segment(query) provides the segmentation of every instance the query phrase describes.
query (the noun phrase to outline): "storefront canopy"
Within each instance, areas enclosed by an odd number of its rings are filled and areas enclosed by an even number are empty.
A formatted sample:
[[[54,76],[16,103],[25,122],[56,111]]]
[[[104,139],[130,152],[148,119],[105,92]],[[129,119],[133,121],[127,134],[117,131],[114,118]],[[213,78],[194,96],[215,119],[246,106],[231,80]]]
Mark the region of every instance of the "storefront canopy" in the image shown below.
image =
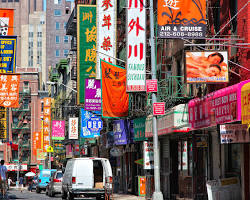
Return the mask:
[[[250,82],[246,84],[242,87],[241,96],[241,107],[242,113],[241,111],[242,115],[242,124],[250,124]]]

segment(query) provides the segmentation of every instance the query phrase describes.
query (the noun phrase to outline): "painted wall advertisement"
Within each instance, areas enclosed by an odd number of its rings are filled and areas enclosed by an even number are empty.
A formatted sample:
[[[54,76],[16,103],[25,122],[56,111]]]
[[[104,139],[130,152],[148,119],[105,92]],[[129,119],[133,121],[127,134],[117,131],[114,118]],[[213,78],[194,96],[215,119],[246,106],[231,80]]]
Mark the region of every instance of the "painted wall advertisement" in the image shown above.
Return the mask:
[[[64,140],[65,138],[65,121],[63,120],[53,120],[52,123],[52,139],[55,140]]]
[[[180,0],[182,1],[174,0],[158,0],[158,38],[181,38],[196,39],[205,38],[206,30],[206,0],[198,0],[194,1],[188,0]]]
[[[149,141],[145,141],[143,142],[144,146],[144,169],[154,169],[154,157],[153,142]]]
[[[78,139],[78,119],[77,117],[75,118],[69,118],[69,139]]]
[[[101,95],[101,85],[100,80],[92,79],[85,79],[85,102],[84,107],[85,105],[85,110],[92,111],[101,111],[101,102],[102,104]]]
[[[126,22],[127,30],[127,85],[127,92],[136,92],[145,91],[146,79],[146,0],[127,0],[128,9],[127,10],[127,24]]]

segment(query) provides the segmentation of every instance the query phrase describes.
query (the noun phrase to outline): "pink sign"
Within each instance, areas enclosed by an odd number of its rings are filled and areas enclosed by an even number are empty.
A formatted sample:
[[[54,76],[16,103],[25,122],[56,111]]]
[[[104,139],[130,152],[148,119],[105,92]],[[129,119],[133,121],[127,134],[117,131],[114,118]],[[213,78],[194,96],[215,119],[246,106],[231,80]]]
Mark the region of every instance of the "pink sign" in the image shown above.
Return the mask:
[[[153,79],[151,80],[146,80],[146,87],[147,93],[152,92],[157,92],[158,91],[157,84],[157,79]]]
[[[234,85],[229,87],[227,87],[207,95],[203,99],[197,98],[192,100],[188,103],[189,113],[189,122],[191,125],[192,129],[197,129],[217,125],[215,124],[220,124],[237,121],[241,121],[241,90],[242,86],[250,81],[250,80],[247,80]]]
[[[153,103],[153,115],[164,115],[165,113],[165,103],[163,102],[155,102],[157,103]]]
[[[52,139],[55,140],[64,140],[65,138],[65,121],[63,120],[53,120],[52,123]]]

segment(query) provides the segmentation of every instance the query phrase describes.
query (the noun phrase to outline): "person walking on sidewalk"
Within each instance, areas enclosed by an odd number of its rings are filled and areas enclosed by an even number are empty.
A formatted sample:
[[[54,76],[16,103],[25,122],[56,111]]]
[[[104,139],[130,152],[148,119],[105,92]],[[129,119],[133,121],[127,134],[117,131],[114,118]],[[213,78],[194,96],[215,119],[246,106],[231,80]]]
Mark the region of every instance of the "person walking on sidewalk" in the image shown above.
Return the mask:
[[[2,196],[4,199],[6,195],[7,185],[7,177],[6,179],[7,175],[7,168],[4,164],[5,161],[3,160],[1,160],[0,171],[0,185]]]
[[[24,180],[22,176],[19,178],[19,188],[22,194],[23,188]]]
[[[10,176],[8,179],[8,191],[10,188],[10,186],[13,182]]]

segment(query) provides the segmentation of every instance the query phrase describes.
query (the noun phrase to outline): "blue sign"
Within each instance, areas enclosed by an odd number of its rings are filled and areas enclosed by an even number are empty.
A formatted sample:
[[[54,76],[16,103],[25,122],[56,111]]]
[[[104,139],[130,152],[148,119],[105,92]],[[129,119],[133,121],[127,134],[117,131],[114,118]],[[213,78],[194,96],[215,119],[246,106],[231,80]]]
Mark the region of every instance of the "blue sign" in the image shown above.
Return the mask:
[[[95,132],[99,133],[102,129],[103,128],[103,124],[102,120],[98,117],[91,117],[87,122],[87,127],[91,132]]]

